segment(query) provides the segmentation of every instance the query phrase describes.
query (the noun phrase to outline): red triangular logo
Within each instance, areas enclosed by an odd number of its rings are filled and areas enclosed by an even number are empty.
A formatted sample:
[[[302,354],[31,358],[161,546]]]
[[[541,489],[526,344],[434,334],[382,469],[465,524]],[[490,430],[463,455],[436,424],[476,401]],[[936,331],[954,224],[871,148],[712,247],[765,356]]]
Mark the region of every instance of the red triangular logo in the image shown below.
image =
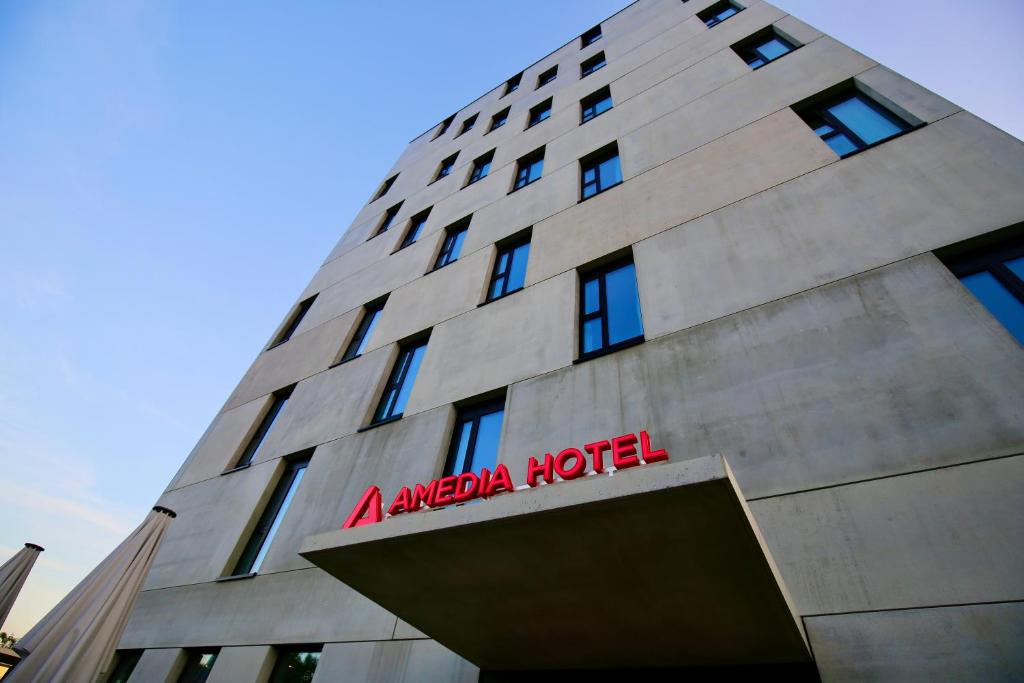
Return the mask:
[[[381,522],[383,518],[381,490],[376,486],[369,486],[341,528],[346,529]]]

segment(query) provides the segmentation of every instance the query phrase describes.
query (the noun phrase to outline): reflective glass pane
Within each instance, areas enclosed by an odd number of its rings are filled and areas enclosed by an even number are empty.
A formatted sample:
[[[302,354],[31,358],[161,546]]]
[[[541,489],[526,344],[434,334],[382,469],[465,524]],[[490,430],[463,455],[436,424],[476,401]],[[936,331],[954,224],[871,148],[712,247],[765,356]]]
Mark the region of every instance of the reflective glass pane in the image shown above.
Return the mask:
[[[757,57],[747,63],[753,68],[757,68],[767,63],[763,58]]]
[[[641,335],[643,332],[638,294],[637,290],[634,264],[629,264],[606,274],[606,292],[608,311],[609,345],[614,344]]]
[[[830,125],[826,123],[822,123],[822,124],[814,128],[814,132],[821,136],[834,132],[834,128]]]
[[[716,15],[717,21],[722,21],[736,14],[737,10],[733,7],[729,7],[724,9]]]
[[[901,128],[870,106],[859,96],[854,96],[831,107],[827,110],[851,130],[867,144],[871,144],[892,136],[900,132]]]
[[[423,345],[416,348],[413,352],[408,371],[396,398],[395,405],[391,412],[392,416],[403,412],[406,405],[414,383],[421,362],[427,345]]]
[[[531,182],[541,177],[543,165],[543,160],[538,160],[531,163],[528,172],[528,177],[527,182]]]
[[[777,38],[773,37],[766,42],[758,46],[757,49],[764,58],[770,61],[788,53],[791,49],[788,45]]]
[[[1003,262],[1005,263],[1003,264],[1008,268],[1020,279],[1024,280],[1024,257],[1020,257]]]
[[[605,189],[622,181],[619,160],[617,155],[602,162],[599,166],[599,170],[601,189]]]
[[[600,305],[599,298],[599,280],[595,278],[585,282],[583,291],[584,299],[584,313],[593,313],[597,311]]]
[[[602,113],[606,111],[612,107],[612,97],[606,97],[595,103],[594,107],[595,111],[595,115]]]
[[[963,277],[961,281],[1010,332],[1020,343],[1024,344],[1024,303],[1019,300],[1007,289],[988,271],[984,271]]]
[[[601,318],[595,318],[584,323],[583,330],[583,347],[582,352],[586,353],[602,348]]]
[[[250,572],[258,572],[261,565],[278,530],[292,500],[305,471],[306,467],[301,467],[295,471],[293,478],[283,501],[253,563]]]
[[[469,442],[472,434],[473,420],[463,421],[459,426],[459,430],[458,443],[452,464],[452,468],[450,473],[459,474],[464,472]]]
[[[839,133],[825,139],[825,142],[841,157],[857,150],[857,147],[846,135]]]
[[[496,462],[503,415],[503,409],[495,412],[484,415],[479,418],[479,424],[475,446],[470,465],[470,470],[480,475],[482,468],[486,467],[493,472]]]
[[[454,237],[450,256],[448,260],[450,262],[455,260],[459,257],[467,230],[460,230]]]
[[[361,355],[364,351],[377,322],[381,312],[380,309],[367,313],[367,322],[364,333],[357,346],[355,352],[355,356]]]
[[[269,683],[311,683],[313,679],[320,657],[321,652],[279,652]]]
[[[488,298],[491,299],[498,297],[505,293],[504,287],[508,277],[503,275],[494,280],[489,291]]]
[[[508,282],[507,291],[513,291],[522,288],[524,283],[530,245],[527,243],[516,248],[511,255],[512,262],[508,276]]]

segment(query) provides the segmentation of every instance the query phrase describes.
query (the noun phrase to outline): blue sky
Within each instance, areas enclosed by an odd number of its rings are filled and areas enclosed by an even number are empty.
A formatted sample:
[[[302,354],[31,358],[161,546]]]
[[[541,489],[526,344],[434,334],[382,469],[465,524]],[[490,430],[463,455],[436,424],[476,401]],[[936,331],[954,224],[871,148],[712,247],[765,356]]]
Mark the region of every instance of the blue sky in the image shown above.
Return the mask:
[[[379,185],[406,142],[473,99],[626,4],[623,0],[388,2],[79,2],[4,3],[0,11],[0,310],[0,458],[4,474],[0,490],[0,563],[29,540],[47,547],[5,629],[21,634],[99,561],[142,518],[353,216]],[[1016,56],[1024,30],[1024,4],[1007,0],[822,2],[818,0],[777,0],[776,4],[1003,128],[1024,136],[1024,90]]]

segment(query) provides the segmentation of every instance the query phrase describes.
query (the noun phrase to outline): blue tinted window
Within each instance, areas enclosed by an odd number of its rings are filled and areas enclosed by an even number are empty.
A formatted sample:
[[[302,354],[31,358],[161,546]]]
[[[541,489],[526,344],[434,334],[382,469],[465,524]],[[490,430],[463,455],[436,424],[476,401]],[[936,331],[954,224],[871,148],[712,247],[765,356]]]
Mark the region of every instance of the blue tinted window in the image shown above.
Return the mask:
[[[512,252],[508,286],[508,291],[514,291],[522,288],[524,284],[530,244],[526,243],[518,247]]]
[[[603,91],[584,99],[581,103],[581,123],[584,123],[612,108],[613,104],[610,92]]]
[[[374,418],[374,422],[390,419],[401,415],[404,411],[426,348],[426,340],[414,346],[407,347],[401,351],[390,376]]]
[[[468,472],[481,473],[483,468],[493,471],[497,462],[503,416],[504,399],[473,408],[461,410],[452,442],[452,449],[445,467],[445,475],[456,475]]]
[[[364,352],[369,339],[380,316],[381,310],[378,309],[367,313],[367,322],[365,330],[360,339],[358,344],[355,349],[355,356],[361,355]]]
[[[520,160],[519,167],[514,185],[514,189],[518,189],[540,178],[542,173],[543,165],[543,157],[526,160]]]
[[[1004,265],[1013,272],[1016,276],[1022,280],[1024,280],[1024,257],[1018,257],[1004,262]]]
[[[342,362],[358,357],[364,352],[370,338],[379,318],[383,308],[383,301],[372,305],[367,306],[359,325],[341,360]]]
[[[897,134],[903,129],[869,104],[858,94],[844,101],[828,107],[828,111],[843,124],[857,135],[864,143],[869,145]]]
[[[824,139],[828,145],[841,157],[859,149],[848,137],[841,133]]]
[[[621,182],[621,172],[617,150],[592,160],[582,162],[582,177],[581,198],[586,199]]]
[[[287,486],[283,499],[274,516],[273,521],[261,545],[249,572],[258,572],[274,538],[292,501],[306,469],[305,463],[296,469]]]
[[[1024,344],[1024,303],[1016,297],[988,271],[976,273],[961,277],[961,281],[1010,332],[1020,343]],[[1019,262],[1023,259],[1015,259]]]
[[[587,353],[598,350],[604,346],[602,338],[602,321],[598,319],[584,321],[583,334],[583,340],[582,349],[583,353]]]
[[[468,223],[464,222],[457,227],[449,228],[440,252],[435,263],[435,268],[439,268],[448,264],[456,260],[460,254],[462,245],[468,228]]]
[[[631,263],[608,273],[606,277],[606,288],[607,296],[609,345],[640,336],[643,332],[634,265]]]
[[[769,60],[775,59],[789,52],[792,48],[777,37],[773,37],[766,42],[760,45],[757,49],[763,57]]]
[[[502,248],[497,256],[487,299],[493,299],[521,289],[524,283],[530,244],[529,241]]]

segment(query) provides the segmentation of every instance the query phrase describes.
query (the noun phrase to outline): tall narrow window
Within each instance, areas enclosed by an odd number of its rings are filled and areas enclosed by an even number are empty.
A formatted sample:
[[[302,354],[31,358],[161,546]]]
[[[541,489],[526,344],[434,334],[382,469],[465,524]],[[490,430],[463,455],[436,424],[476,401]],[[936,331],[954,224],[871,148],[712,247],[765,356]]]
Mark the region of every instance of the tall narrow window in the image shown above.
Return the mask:
[[[581,124],[586,122],[607,111],[613,107],[613,103],[609,87],[604,87],[581,100]]]
[[[459,135],[465,134],[474,128],[476,121],[478,117],[478,114],[475,114],[465,119],[460,130]]]
[[[115,654],[115,662],[110,674],[107,679],[107,683],[127,683],[130,677],[141,658],[144,650],[118,650]]]
[[[581,359],[614,350],[643,340],[643,328],[634,265],[631,260],[617,262],[581,276],[580,341]]]
[[[436,139],[446,133],[454,120],[455,116],[454,114],[444,120],[441,124],[433,139]]]
[[[474,160],[469,178],[466,184],[470,185],[482,179],[488,175],[495,151],[491,150],[475,160]]]
[[[277,648],[277,658],[268,683],[309,683],[313,680],[321,654],[321,648],[317,646],[303,646],[290,648]]]
[[[189,650],[185,666],[178,678],[176,683],[205,683],[212,669],[220,650],[219,648],[211,648],[213,649],[193,650]]]
[[[415,342],[402,346],[395,364],[389,377],[379,404],[374,414],[372,423],[375,424],[400,418],[404,411],[427,346],[428,339],[424,338]]]
[[[510,110],[510,106],[495,114],[492,118],[488,132],[493,131],[505,125],[507,122]]]
[[[421,234],[429,216],[432,207],[417,214],[410,219],[408,227],[401,243],[399,249],[405,248],[415,243]]]
[[[365,305],[362,317],[354,335],[340,361],[344,362],[359,357],[364,351],[375,327],[379,320],[386,302],[386,298]]]
[[[290,339],[298,327],[316,299],[317,295],[313,296],[299,303],[297,307],[292,313],[287,323],[271,344],[271,348],[286,342]]]
[[[1024,346],[1024,239],[1018,237],[995,246],[974,251],[945,263],[959,280],[1019,342]]]
[[[488,291],[487,300],[493,300],[519,290],[524,286],[525,275],[530,246],[530,234],[524,237],[499,247]]]
[[[796,49],[795,45],[775,32],[773,28],[769,28],[731,47],[752,69],[756,69]]]
[[[744,8],[738,6],[727,0],[723,0],[698,13],[697,17],[703,21],[709,29],[713,27],[738,13]]]
[[[384,196],[390,189],[396,180],[398,176],[398,174],[395,175],[385,181],[378,191],[374,197],[374,201]]]
[[[294,388],[294,385],[273,393],[270,405],[260,422],[256,430],[250,439],[234,468],[242,467],[250,464],[272,427],[276,419],[287,403]]]
[[[602,38],[602,30],[600,25],[598,25],[581,35],[581,49],[586,47],[596,42]]]
[[[538,89],[554,81],[557,77],[557,73],[558,67],[556,66],[547,70],[539,75],[537,85]]]
[[[807,124],[841,157],[845,157],[889,139],[911,129],[910,125],[881,106],[862,93],[854,90],[798,112]]]
[[[442,160],[434,179],[435,182],[440,179],[449,175],[453,169],[459,153],[457,152],[443,160]]]
[[[440,251],[434,265],[435,270],[451,263],[458,259],[469,226],[470,218],[465,218],[446,228],[445,233],[445,237]]]
[[[519,73],[508,80],[505,85],[505,89],[502,96],[503,97],[515,91],[519,88],[522,76],[522,73]]]
[[[544,149],[543,147],[518,160],[516,176],[514,182],[513,191],[517,190],[539,179],[542,175],[544,156]]]
[[[588,156],[581,160],[581,200],[585,200],[622,182],[622,178],[617,145],[613,144]]]
[[[249,539],[232,575],[237,576],[258,573],[273,540],[295,496],[309,462],[309,454],[304,457],[287,462],[285,469],[252,534]]]
[[[599,53],[581,63],[581,78],[585,77],[604,67],[606,64],[605,56],[603,52],[599,52]]]
[[[497,463],[505,399],[503,398],[459,411],[448,456],[444,470],[444,476],[457,475],[470,472],[480,475],[484,467],[493,472]]]
[[[403,202],[399,202],[399,203],[387,209],[381,221],[375,234],[375,236],[382,234],[389,229],[395,217],[400,210]]]
[[[549,118],[551,114],[552,106],[552,99],[550,98],[530,109],[527,128],[529,128]]]

